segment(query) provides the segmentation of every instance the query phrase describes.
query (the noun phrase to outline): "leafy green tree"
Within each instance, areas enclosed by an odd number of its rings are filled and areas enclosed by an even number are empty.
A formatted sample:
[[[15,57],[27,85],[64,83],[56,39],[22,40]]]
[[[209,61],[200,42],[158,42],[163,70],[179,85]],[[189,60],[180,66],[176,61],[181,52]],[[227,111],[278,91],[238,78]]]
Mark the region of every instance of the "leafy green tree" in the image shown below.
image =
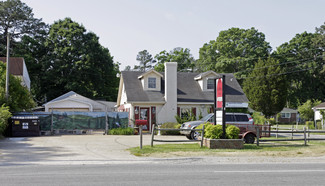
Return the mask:
[[[44,92],[49,100],[57,97],[67,92],[72,90],[80,94],[93,99],[115,100],[117,96],[118,80],[116,76],[118,72],[118,65],[114,64],[113,59],[108,49],[103,47],[99,44],[98,37],[93,33],[87,32],[85,28],[69,18],[65,18],[64,20],[60,20],[51,25],[48,38],[45,42],[47,53],[44,66],[45,76],[41,83]]]
[[[45,42],[47,37],[47,33],[45,31],[43,34],[36,37],[24,36],[23,36],[21,40],[17,45],[14,55],[18,57],[23,57],[25,61],[27,68],[28,68],[29,76],[31,80],[31,93],[36,97],[33,99],[36,99],[39,105],[45,102],[46,96],[46,92],[44,92],[43,85],[42,83],[45,78],[48,75],[44,72],[46,71],[44,61],[46,60],[47,56],[47,49],[45,46]]]
[[[193,56],[190,52],[190,49],[186,48],[176,47],[178,48],[175,48],[169,52],[168,52],[165,50],[156,55],[155,58],[157,61],[158,62],[155,68],[156,71],[163,72],[164,70],[164,63],[169,62],[178,62],[178,71],[192,71],[193,73],[195,65],[195,60]]]
[[[131,66],[127,65],[124,70],[125,71],[131,71]]]
[[[323,25],[322,25],[318,28],[316,28],[316,33],[317,35],[313,41],[315,43],[313,43],[315,47],[321,49],[323,53],[323,60],[325,60],[325,21]],[[323,71],[325,71],[325,66],[323,66]]]
[[[270,55],[271,49],[269,43],[265,41],[265,35],[254,28],[249,29],[231,28],[227,30],[219,32],[219,35],[215,41],[213,40],[203,45],[199,52],[200,56],[196,64],[197,70],[202,71],[213,70],[217,72],[232,73],[240,71],[244,71],[235,75],[238,77],[246,77],[250,70],[252,70],[258,58],[264,58]]]
[[[298,107],[298,111],[300,114],[301,118],[306,120],[310,121],[314,119],[314,112],[312,108],[315,106],[319,105],[321,102],[322,101],[314,100],[316,101],[308,100],[306,102],[299,106]]]
[[[15,45],[16,39],[20,39],[23,35],[28,35],[33,37],[36,36],[44,30],[46,30],[47,26],[41,19],[34,18],[34,15],[31,8],[24,3],[19,0],[9,0],[5,1],[0,1],[0,55],[4,56],[6,55],[6,51],[7,33],[10,33],[11,47],[12,49]]]
[[[215,66],[217,62],[217,58],[221,57],[220,56],[220,54],[217,50],[217,45],[216,40],[211,40],[209,43],[205,43],[201,49],[200,47],[199,54],[199,58],[196,63],[196,67],[198,71],[203,72],[205,72],[211,70],[215,71],[216,70]]]
[[[316,40],[320,34],[314,34],[305,32],[301,34],[298,34],[292,39],[288,42],[283,44],[275,51],[273,55],[284,65],[285,70],[287,79],[289,83],[288,100],[288,106],[295,108],[302,103],[306,102],[309,99],[315,99],[324,100],[325,88],[325,83],[323,80],[325,79],[324,66],[324,59],[322,59],[322,55],[324,50],[324,45],[323,49],[319,46],[315,45]]]
[[[34,107],[35,107],[35,103],[33,100],[32,96],[27,88],[21,85],[21,80],[18,78],[11,75],[10,74],[9,82],[10,86],[9,87],[9,97],[8,101],[5,99],[4,94],[5,96],[5,91],[4,86],[5,88],[6,67],[4,63],[0,61],[0,105],[4,104],[10,108],[10,111],[19,111],[28,110]]]
[[[47,36],[48,26],[40,19],[35,18],[31,8],[24,3],[19,0],[9,0],[7,1],[1,1],[0,4],[0,55],[6,56],[6,51],[7,33],[10,33],[10,43],[11,49],[10,54],[11,56],[24,57],[26,64],[28,67],[29,73],[31,80],[31,91],[36,97],[40,97],[39,91],[41,86],[40,83],[40,78],[43,77],[41,67],[42,56],[46,55],[44,48],[44,41]]]
[[[249,103],[250,107],[255,110],[264,114],[268,118],[273,115],[281,111],[284,107],[286,103],[287,93],[287,84],[285,76],[281,75],[283,72],[282,68],[279,65],[279,61],[272,58],[268,58],[267,60],[258,60],[258,62],[255,66],[254,70],[247,77],[244,82],[244,90],[250,102]]]
[[[136,58],[137,62],[138,60],[140,64],[139,66],[135,66],[134,68],[135,70],[146,71],[153,68],[153,64],[157,61],[153,60],[153,59],[152,55],[146,50],[144,50],[139,52]]]
[[[8,125],[8,119],[12,116],[9,110],[9,107],[4,105],[4,103],[0,108],[0,136],[1,136],[7,127]]]

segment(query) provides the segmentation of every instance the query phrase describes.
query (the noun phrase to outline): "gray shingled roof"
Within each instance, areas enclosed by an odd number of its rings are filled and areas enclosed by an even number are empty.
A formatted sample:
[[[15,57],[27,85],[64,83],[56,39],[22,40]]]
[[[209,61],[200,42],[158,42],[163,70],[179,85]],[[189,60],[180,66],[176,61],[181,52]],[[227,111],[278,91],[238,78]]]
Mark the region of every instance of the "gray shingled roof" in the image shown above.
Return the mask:
[[[46,104],[49,103],[61,100],[65,99],[73,95],[78,94],[73,91],[71,91],[69,92],[64,94],[46,103]]]
[[[161,73],[163,76],[161,84],[161,91],[144,91],[142,87],[141,81],[137,77],[144,73],[143,72],[133,71],[123,71],[122,74],[123,79],[128,101],[131,102],[164,102],[164,75],[165,74]],[[213,91],[202,91],[199,84],[194,78],[200,74],[198,73],[178,72],[177,77],[177,102],[214,102]],[[248,100],[236,79],[233,74],[223,74],[227,76],[226,77],[226,85],[225,85],[226,99],[227,102],[247,103]]]
[[[316,108],[325,108],[325,102],[322,103],[314,107],[314,108],[318,109]]]

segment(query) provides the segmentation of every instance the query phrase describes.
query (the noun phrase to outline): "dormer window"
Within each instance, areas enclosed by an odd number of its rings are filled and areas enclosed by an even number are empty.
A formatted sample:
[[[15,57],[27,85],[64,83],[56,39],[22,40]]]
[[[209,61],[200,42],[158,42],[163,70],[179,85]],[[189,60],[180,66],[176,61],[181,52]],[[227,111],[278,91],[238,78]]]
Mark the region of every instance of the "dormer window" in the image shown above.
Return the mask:
[[[161,91],[161,80],[163,77],[164,76],[160,73],[159,73],[153,69],[152,69],[147,72],[144,73],[139,76],[138,75],[138,79],[142,82],[141,83],[144,91],[150,90],[148,91]]]
[[[218,76],[220,75],[212,71],[207,71],[209,72],[206,72],[199,74],[193,78],[195,79],[193,80],[196,80],[200,86],[202,91],[213,91],[214,89],[214,82],[216,77],[220,77]]]
[[[209,90],[213,90],[214,88],[214,81],[215,79],[210,78],[208,79],[207,80],[207,89]]]
[[[155,89],[156,87],[156,78],[154,77],[149,77],[148,80],[148,88],[152,88]]]

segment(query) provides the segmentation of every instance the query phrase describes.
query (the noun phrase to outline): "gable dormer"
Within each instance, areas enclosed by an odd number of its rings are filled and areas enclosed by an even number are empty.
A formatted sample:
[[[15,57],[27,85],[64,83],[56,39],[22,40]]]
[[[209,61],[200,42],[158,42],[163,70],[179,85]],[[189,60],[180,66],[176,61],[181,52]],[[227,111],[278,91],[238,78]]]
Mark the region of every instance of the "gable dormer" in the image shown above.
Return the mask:
[[[148,91],[161,91],[161,78],[164,76],[162,75],[156,71],[152,69],[144,73],[139,76],[138,77],[139,80],[141,80],[141,85],[142,83],[143,90]]]
[[[202,91],[214,91],[214,79],[219,75],[213,71],[209,71],[202,73],[197,75],[197,76],[194,77],[194,80],[196,80],[200,86]]]

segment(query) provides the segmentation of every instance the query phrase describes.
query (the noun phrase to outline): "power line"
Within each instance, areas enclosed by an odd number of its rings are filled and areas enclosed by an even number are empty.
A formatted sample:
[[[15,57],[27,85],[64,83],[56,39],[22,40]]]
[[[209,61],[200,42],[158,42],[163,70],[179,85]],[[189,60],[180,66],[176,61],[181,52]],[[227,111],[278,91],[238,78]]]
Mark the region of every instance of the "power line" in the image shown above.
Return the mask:
[[[303,69],[295,71],[280,73],[271,74],[263,76],[259,76],[249,77],[237,78],[240,79],[245,79],[258,78],[262,78],[274,76],[277,76],[289,74],[299,72],[310,70],[315,68],[317,67],[309,67],[311,68]]]
[[[239,59],[233,58],[227,58],[225,59],[231,60],[235,60],[237,62],[249,61],[253,60],[264,59],[271,57],[273,57],[288,56],[292,55],[294,56],[298,54],[273,54],[275,53],[271,54],[267,56],[262,57],[248,58],[237,58]],[[212,63],[212,65],[217,63],[217,61],[211,61],[211,62],[204,64],[197,64],[199,67],[211,65]],[[309,49],[308,51],[314,51],[319,50],[321,52],[325,52],[321,49],[317,48],[313,49]]]
[[[309,62],[313,62],[309,60],[311,60],[319,58],[324,57],[325,55],[320,55],[322,56],[318,56],[314,58],[302,59],[301,60],[289,61],[282,63],[281,63],[274,65],[265,66],[257,68],[245,70],[236,72],[233,73],[235,74],[244,72],[251,71],[258,69],[262,69],[271,67],[275,66],[279,66],[281,65],[293,63],[297,62],[306,61],[303,63],[298,64],[295,66],[294,67],[300,66],[298,65],[304,64]],[[292,68],[291,66],[290,68]]]

